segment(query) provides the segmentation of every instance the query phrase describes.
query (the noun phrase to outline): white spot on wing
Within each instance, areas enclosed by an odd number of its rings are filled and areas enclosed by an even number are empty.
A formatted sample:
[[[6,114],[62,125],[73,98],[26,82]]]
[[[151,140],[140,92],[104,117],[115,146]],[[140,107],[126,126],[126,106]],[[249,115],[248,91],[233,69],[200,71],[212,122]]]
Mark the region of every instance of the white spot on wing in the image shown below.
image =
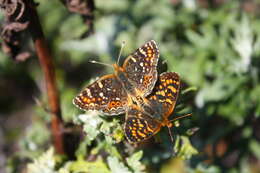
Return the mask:
[[[78,98],[80,97],[75,97],[73,100],[73,105],[74,103],[77,107],[78,106],[75,102],[75,101],[80,102],[82,101]]]
[[[92,97],[90,90],[91,89],[86,88],[85,90],[86,90],[88,96],[91,97]]]
[[[101,88],[103,88],[103,84],[100,82],[98,82],[98,86]]]
[[[146,52],[141,48],[139,48],[140,53],[144,55],[145,56],[146,56]]]
[[[133,57],[130,59],[135,62],[136,62],[136,59]]]

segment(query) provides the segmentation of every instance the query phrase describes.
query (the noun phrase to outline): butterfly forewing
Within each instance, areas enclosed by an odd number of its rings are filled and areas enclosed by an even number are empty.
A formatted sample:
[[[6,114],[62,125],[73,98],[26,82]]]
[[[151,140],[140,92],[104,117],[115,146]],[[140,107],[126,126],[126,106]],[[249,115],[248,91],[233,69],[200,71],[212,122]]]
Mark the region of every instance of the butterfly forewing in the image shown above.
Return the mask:
[[[123,68],[129,80],[135,85],[137,90],[141,91],[142,96],[146,96],[151,93],[157,79],[157,67],[159,55],[159,51],[155,41],[151,40],[138,49],[132,54],[128,56],[123,65]]]
[[[73,99],[73,103],[78,107],[83,110],[95,110],[103,112],[104,114],[111,115],[115,115],[119,114],[124,113],[127,108],[128,101],[126,92],[123,89],[121,84],[115,77],[115,75],[112,74],[104,76],[87,87],[77,96]]]

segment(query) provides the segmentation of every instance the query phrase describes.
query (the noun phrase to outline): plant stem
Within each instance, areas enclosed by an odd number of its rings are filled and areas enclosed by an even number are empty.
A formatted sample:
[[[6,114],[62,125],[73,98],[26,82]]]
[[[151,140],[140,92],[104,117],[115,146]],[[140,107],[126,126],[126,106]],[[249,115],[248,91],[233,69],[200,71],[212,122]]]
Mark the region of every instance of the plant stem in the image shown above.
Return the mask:
[[[51,122],[51,127],[53,138],[54,145],[55,149],[58,154],[64,154],[63,135],[62,130],[63,132],[63,121],[62,119],[59,98],[59,94],[57,88],[56,82],[55,69],[53,63],[53,58],[47,46],[47,43],[44,36],[37,12],[35,8],[35,3],[31,0],[25,0],[26,8],[27,12],[26,16],[29,18],[30,25],[29,23],[29,28],[28,28],[33,39],[36,52],[39,59],[40,64],[43,71],[46,83],[46,87],[47,91],[48,99],[49,104],[52,115]]]

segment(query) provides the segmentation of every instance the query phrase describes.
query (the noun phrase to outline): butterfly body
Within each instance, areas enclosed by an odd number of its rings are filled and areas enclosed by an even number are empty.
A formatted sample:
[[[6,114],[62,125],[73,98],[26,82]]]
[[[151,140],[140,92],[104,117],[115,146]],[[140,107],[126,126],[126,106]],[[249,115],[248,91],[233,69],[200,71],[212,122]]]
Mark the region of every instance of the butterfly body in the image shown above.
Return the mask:
[[[121,84],[123,88],[127,93],[127,94],[132,96],[136,96],[136,89],[134,84],[130,81],[129,81],[128,77],[127,77],[125,72],[124,72],[123,68],[119,67],[119,66],[115,64],[113,65],[115,69],[115,75],[118,81],[120,81]]]
[[[164,119],[163,115],[161,114],[163,111],[163,109],[161,105],[156,103],[154,105],[150,100],[146,99],[148,103],[142,105],[141,108],[143,109],[140,109],[152,118],[160,122],[162,122]]]

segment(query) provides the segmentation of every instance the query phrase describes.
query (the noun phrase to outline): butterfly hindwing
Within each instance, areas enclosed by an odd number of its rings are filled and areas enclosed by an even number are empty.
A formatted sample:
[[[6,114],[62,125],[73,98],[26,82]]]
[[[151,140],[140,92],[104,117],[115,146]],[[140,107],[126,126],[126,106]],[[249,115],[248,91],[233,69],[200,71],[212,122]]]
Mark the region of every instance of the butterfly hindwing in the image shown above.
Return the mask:
[[[142,111],[139,107],[132,105],[127,112],[124,128],[125,133],[126,137],[130,143],[137,143],[147,139],[153,136],[160,128],[160,124],[148,115]]]
[[[160,109],[159,110],[164,119],[169,116],[173,112],[177,99],[180,88],[180,78],[178,74],[174,72],[165,72],[160,75],[156,84],[151,94],[147,97],[150,102],[150,104],[155,106]]]

